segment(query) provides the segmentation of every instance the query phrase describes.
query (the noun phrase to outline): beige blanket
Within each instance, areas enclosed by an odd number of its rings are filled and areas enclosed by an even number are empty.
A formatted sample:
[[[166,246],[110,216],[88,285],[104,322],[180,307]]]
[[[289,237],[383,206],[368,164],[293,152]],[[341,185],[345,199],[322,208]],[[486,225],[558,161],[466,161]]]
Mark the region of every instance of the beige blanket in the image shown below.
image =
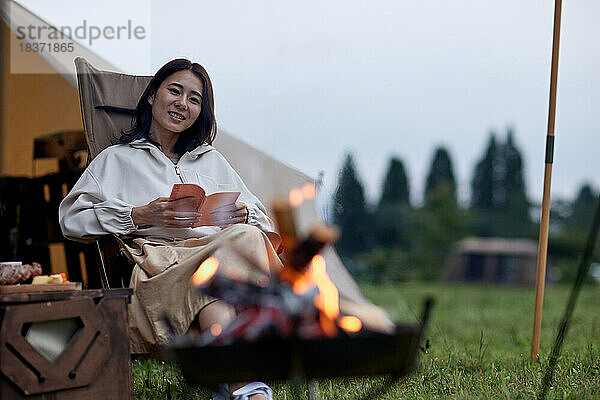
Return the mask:
[[[199,295],[190,287],[190,278],[202,262],[211,255],[219,259],[219,270],[224,271],[233,268],[247,280],[253,280],[257,276],[252,274],[247,261],[231,248],[234,246],[268,271],[279,270],[282,266],[281,262],[266,234],[254,226],[237,224],[215,234],[201,238],[174,240],[146,238],[138,238],[125,242],[125,247],[135,264],[130,284],[134,291],[129,310],[130,337],[132,353],[148,353],[156,351],[160,345],[168,343],[171,334],[164,321],[164,316],[168,317],[176,333],[183,333],[187,331],[195,317],[202,308],[213,300],[210,297]]]

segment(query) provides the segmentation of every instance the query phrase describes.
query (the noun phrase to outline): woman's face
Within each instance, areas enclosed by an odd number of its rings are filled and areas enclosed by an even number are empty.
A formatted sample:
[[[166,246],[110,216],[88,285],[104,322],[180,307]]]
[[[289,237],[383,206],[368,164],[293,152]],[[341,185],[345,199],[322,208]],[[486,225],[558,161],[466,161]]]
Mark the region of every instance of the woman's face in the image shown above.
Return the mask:
[[[165,131],[172,133],[179,133],[184,131],[192,125],[200,114],[201,109],[203,85],[201,80],[192,72],[188,70],[182,70],[172,74],[163,81],[159,87],[155,95],[148,98],[148,102],[152,107],[152,120],[151,131],[159,134]]]

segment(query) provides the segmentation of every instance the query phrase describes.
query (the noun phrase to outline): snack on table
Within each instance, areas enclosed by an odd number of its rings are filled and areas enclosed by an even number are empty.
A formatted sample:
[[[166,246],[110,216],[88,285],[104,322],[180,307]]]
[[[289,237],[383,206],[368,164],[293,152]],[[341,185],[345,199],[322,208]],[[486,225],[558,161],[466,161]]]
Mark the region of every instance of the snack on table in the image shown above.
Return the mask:
[[[47,284],[48,282],[48,276],[46,275],[39,275],[41,276],[37,276],[33,277],[32,284]]]
[[[66,283],[70,282],[66,279],[66,277],[65,273],[59,273],[61,274],[45,275],[35,276],[33,279],[32,284],[53,284]]]
[[[16,263],[4,263],[0,267],[0,285],[11,285],[24,282],[33,277],[41,275],[42,273],[41,264],[34,262],[31,264],[23,264],[14,262]]]

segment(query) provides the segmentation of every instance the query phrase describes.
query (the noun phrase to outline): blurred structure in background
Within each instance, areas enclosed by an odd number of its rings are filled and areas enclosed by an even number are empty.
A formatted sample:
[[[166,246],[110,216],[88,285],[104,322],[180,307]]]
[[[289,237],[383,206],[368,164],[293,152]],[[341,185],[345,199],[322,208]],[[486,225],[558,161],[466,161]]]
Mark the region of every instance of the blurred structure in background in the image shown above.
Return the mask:
[[[451,253],[444,276],[444,280],[455,282],[476,282],[503,285],[530,285],[535,284],[536,272],[537,243],[533,240],[523,239],[481,238],[467,238],[457,243]]]

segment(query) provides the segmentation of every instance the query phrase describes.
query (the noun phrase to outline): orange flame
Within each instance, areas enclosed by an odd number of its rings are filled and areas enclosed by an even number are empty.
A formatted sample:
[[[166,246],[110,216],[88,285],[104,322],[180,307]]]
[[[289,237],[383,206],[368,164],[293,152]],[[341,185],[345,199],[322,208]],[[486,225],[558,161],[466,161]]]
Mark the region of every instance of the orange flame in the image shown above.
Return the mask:
[[[222,332],[222,328],[220,324],[216,323],[215,323],[210,326],[210,332],[214,337],[219,336]]]
[[[324,334],[328,337],[335,337],[338,332],[338,327],[348,332],[359,332],[362,328],[362,323],[359,318],[352,316],[340,316],[339,301],[339,294],[338,290],[329,277],[326,270],[326,263],[323,255],[315,255],[312,259],[309,266],[304,271],[299,271],[289,267],[282,269],[280,273],[280,279],[290,284],[294,293],[300,296],[305,294],[310,290],[316,287],[319,293],[314,297],[313,302],[315,306],[319,311],[319,324]]]
[[[209,257],[202,263],[192,276],[191,281],[193,285],[197,286],[201,286],[205,284],[213,277],[217,270],[219,264],[218,260],[214,257]]]
[[[282,280],[289,282],[292,286],[292,290],[298,295],[302,295],[315,286],[318,288],[319,293],[313,300],[315,305],[320,311],[319,319],[321,327],[326,335],[333,338],[337,333],[336,319],[339,315],[339,292],[327,275],[325,259],[320,255],[315,255],[312,260],[309,267],[302,273],[295,271],[290,268],[286,268],[282,271],[281,276]]]
[[[311,262],[312,272],[312,276],[319,290],[319,294],[315,299],[315,303],[325,314],[328,318],[335,319],[339,314],[339,292],[327,275],[324,257],[320,255],[315,255]]]
[[[332,338],[336,336],[338,331],[337,327],[334,320],[326,316],[325,313],[321,312],[319,316],[319,319],[320,325],[322,329],[326,336]]]
[[[302,190],[297,188],[295,188],[290,191],[289,198],[290,204],[294,207],[301,205],[304,200],[304,196]]]
[[[310,183],[307,183],[303,186],[302,191],[305,200],[309,200],[313,199],[316,195],[316,190],[315,185],[314,185]]]
[[[360,331],[362,328],[362,323],[359,318],[358,318],[354,316],[343,316],[338,322],[339,326],[346,331],[354,333]]]
[[[281,273],[281,279],[288,282],[292,285],[292,289],[297,295],[301,295],[305,293],[315,285],[311,278],[311,273],[310,269],[303,273],[296,272],[296,271],[290,268],[285,268]]]
[[[305,200],[311,200],[315,198],[316,194],[316,190],[315,185],[310,183],[306,183],[302,188],[295,188],[290,191],[289,196],[289,202],[292,207],[297,207],[301,205]]]

